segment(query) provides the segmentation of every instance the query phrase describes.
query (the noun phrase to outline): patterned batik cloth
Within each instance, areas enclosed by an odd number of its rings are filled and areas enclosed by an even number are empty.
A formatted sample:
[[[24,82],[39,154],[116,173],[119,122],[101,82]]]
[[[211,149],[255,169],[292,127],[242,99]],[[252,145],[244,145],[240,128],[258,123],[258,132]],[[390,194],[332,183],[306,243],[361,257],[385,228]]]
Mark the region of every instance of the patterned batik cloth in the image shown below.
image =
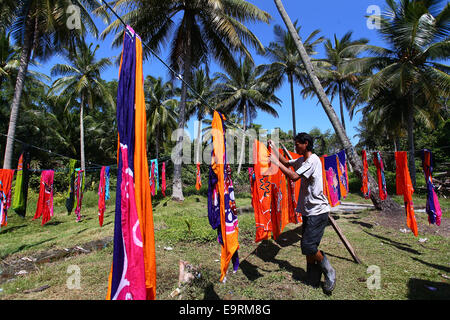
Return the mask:
[[[368,178],[368,167],[366,150],[362,150],[363,173],[362,179],[362,183],[361,192],[362,192],[365,199],[369,199],[370,197],[370,186]]]
[[[110,168],[111,167],[107,166],[105,168],[105,200],[109,200],[110,198]]]
[[[114,233],[113,261],[109,278],[107,299],[120,300],[128,299],[139,300],[156,298],[156,269],[153,220],[149,174],[146,145],[146,128],[145,105],[143,88],[142,55],[142,41],[129,26],[124,33],[124,39],[119,76],[117,103],[117,117],[119,142]]]
[[[341,194],[341,187],[339,175],[340,169],[338,169],[339,165],[339,161],[338,157],[335,153],[334,155],[324,157],[323,168],[325,172],[325,176],[327,184],[328,191],[327,191],[329,203],[332,207],[336,206],[340,204]]]
[[[337,153],[338,161],[338,172],[339,176],[340,188],[341,199],[345,199],[347,196],[349,190],[348,181],[348,175],[347,166],[346,155],[345,150],[343,150]]]
[[[425,178],[427,185],[427,194],[426,211],[428,215],[428,220],[430,224],[435,224],[440,226],[442,213],[439,201],[434,187],[432,178],[433,166],[434,162],[431,150],[425,149],[421,151],[422,167],[423,167]]]
[[[152,180],[151,187],[152,189],[152,184],[153,182],[153,187],[152,196],[156,195],[158,193],[159,187],[159,177],[158,164],[158,160],[156,159],[154,159],[150,161],[153,175],[153,179],[150,180]]]
[[[377,171],[377,176],[379,192],[379,197],[380,195],[381,200],[385,200],[387,197],[386,180],[385,182],[384,167],[383,160],[382,160],[380,152],[374,152],[373,155],[373,159],[375,167],[376,165]]]
[[[41,225],[43,225],[49,221],[53,215],[53,190],[54,170],[44,170],[41,174],[40,188],[39,195],[36,212],[32,220],[39,219],[42,215],[42,220]]]
[[[150,182],[150,186],[151,194],[153,197],[156,193],[156,189],[155,172],[155,163],[151,161],[151,169]]]
[[[220,281],[224,281],[230,261],[233,261],[233,270],[237,271],[239,265],[238,252],[239,247],[238,236],[238,222],[235,210],[234,195],[231,179],[231,173],[227,165],[225,133],[224,116],[215,110],[213,117],[211,133],[212,133],[212,146],[213,144],[208,188],[208,219],[210,224],[213,229],[217,229],[218,235],[218,240],[221,245],[221,272]]]
[[[418,232],[416,220],[414,211],[414,207],[412,197],[414,191],[409,172],[408,165],[407,156],[407,152],[404,151],[400,152],[395,152],[396,170],[396,189],[397,195],[403,195],[404,197],[405,211],[406,209],[407,225],[417,238]]]
[[[11,187],[14,174],[14,169],[0,169],[0,227],[7,226],[7,211],[9,206],[8,203],[8,199],[10,195],[11,191]]]
[[[69,162],[69,189],[65,204],[67,210],[69,215],[71,213],[75,204],[75,186],[76,176],[75,169],[76,161],[78,161],[74,159],[70,159]]]
[[[103,224],[105,208],[105,188],[106,184],[105,173],[106,167],[102,166],[100,173],[100,178],[99,183],[98,194],[99,198],[98,203],[98,209],[99,225],[102,226]]]
[[[200,190],[202,185],[201,180],[200,167],[200,163],[197,163],[196,168],[196,190]]]

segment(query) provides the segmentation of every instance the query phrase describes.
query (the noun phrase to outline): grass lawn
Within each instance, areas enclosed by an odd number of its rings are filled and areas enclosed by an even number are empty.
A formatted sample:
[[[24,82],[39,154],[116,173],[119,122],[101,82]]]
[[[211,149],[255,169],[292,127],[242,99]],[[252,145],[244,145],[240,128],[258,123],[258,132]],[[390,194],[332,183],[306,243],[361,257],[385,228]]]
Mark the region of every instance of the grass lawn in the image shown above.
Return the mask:
[[[321,289],[314,289],[304,284],[306,273],[306,262],[300,251],[301,225],[289,224],[279,239],[254,243],[255,230],[253,210],[239,214],[240,269],[234,274],[229,272],[226,283],[220,283],[220,246],[216,241],[217,233],[209,227],[207,215],[207,200],[205,196],[192,194],[182,203],[173,202],[168,198],[153,202],[156,249],[157,275],[157,296],[158,300],[183,299],[198,300],[202,299],[325,300],[367,300],[450,299],[450,242],[447,234],[439,232],[449,218],[448,214],[450,203],[448,199],[441,199],[444,215],[442,227],[433,226],[416,238],[410,232],[404,233],[399,230],[405,227],[405,218],[390,226],[383,224],[380,212],[368,210],[360,212],[345,212],[335,216],[337,222],[363,263],[356,265],[332,228],[327,226],[321,245],[337,272],[338,282],[332,296],[325,296]],[[37,195],[31,194],[26,218],[22,219],[11,210],[8,219],[8,225],[0,229],[0,269],[34,256],[47,250],[63,250],[113,236],[114,214],[114,192],[108,201],[103,228],[99,226],[97,212],[97,192],[90,191],[85,193],[82,213],[84,217],[82,222],[76,223],[74,213],[68,215],[64,207],[63,195],[55,197],[55,215],[48,224],[41,226],[40,220],[32,221]],[[112,242],[104,248],[87,253],[80,251],[49,262],[36,264],[24,274],[8,277],[0,270],[0,299],[48,299],[52,300],[69,299],[104,300],[106,294],[108,278],[112,260]],[[168,295],[178,286],[179,263],[180,258],[199,268],[201,276],[183,289],[181,294],[173,298]],[[237,208],[251,207],[251,199],[247,193],[237,195]],[[419,225],[428,225],[426,212],[416,214]],[[80,276],[79,287],[71,286],[74,267]],[[353,193],[346,201],[371,203]],[[28,292],[44,286],[44,291]],[[418,241],[427,238],[425,242]]]

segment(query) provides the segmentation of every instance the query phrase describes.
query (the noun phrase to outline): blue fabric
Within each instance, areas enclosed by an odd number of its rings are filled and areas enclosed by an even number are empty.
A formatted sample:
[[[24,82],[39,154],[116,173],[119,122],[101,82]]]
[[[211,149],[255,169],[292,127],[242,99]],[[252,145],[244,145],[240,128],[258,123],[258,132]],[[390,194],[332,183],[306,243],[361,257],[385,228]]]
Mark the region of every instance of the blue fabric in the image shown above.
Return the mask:
[[[105,168],[105,200],[109,200],[110,198],[110,193],[109,188],[110,190],[110,168],[111,167],[107,166]]]
[[[136,48],[134,39],[125,31],[122,55],[122,64],[119,79],[117,97],[117,121],[120,143],[128,146],[128,165],[134,172],[134,117],[135,93]],[[123,272],[124,258],[124,251],[121,218],[121,189],[122,177],[121,172],[123,164],[121,153],[119,150],[118,159],[119,157],[116,191],[114,238],[112,279],[111,288],[111,297],[115,296]]]

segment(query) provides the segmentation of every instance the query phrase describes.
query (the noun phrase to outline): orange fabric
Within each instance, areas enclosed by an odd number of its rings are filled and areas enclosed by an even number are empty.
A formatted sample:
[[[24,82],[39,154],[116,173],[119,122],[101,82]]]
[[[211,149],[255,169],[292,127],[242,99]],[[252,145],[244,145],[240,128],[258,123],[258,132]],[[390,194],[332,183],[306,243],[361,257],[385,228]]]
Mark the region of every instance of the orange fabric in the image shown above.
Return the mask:
[[[136,41],[136,57],[135,104],[135,136],[134,169],[135,193],[136,204],[143,241],[145,278],[147,293],[147,299],[152,300],[156,299],[156,262],[154,232],[153,216],[150,185],[146,143],[147,143],[146,114],[143,83],[144,83],[142,59],[142,44],[139,37],[135,37]]]
[[[202,185],[201,181],[200,168],[200,163],[197,163],[196,172],[196,190],[200,190]]]
[[[258,242],[262,240],[269,239],[271,234],[272,226],[270,211],[271,211],[271,203],[270,182],[267,175],[269,167],[269,159],[268,161],[269,154],[267,148],[257,140],[254,141],[253,150],[254,174],[255,175],[254,190],[252,202],[254,201],[258,204],[254,208],[255,215],[256,231],[255,242]]]
[[[413,203],[412,196],[414,189],[412,184],[408,167],[407,152],[404,151],[400,152],[395,152],[396,168],[396,189],[397,195],[403,195],[404,197],[405,207],[407,219],[407,225],[411,230],[416,237],[418,236],[418,231],[417,224],[415,216]]]
[[[340,164],[339,156],[337,154],[336,156],[337,168],[339,180],[339,187],[341,198],[341,200],[345,199],[347,196],[347,191],[345,186],[343,182],[342,183],[342,179],[346,179],[345,175],[346,174],[342,172],[342,168]],[[347,184],[348,186],[348,182],[347,180]],[[345,163],[344,164],[345,166]]]
[[[212,133],[213,147],[213,154],[211,160],[211,167],[218,179],[217,185],[219,190],[220,202],[220,210],[221,232],[223,240],[221,255],[221,272],[220,281],[223,281],[233,254],[239,249],[238,236],[238,228],[236,232],[226,233],[225,212],[224,195],[225,191],[224,170],[225,149],[224,130],[221,117],[218,112],[215,111],[213,117],[211,133]],[[226,119],[222,116],[224,121]]]

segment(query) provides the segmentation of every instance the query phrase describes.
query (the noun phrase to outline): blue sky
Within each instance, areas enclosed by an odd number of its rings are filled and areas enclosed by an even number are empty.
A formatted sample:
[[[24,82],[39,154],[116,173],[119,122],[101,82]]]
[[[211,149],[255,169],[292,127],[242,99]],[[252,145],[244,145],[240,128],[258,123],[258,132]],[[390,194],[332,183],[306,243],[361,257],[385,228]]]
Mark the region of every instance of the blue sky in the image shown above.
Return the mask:
[[[299,0],[284,0],[283,4],[292,21],[298,20],[298,25],[302,26],[300,36],[305,38],[316,29],[321,29],[320,35],[332,39],[335,33],[339,39],[348,31],[353,31],[353,39],[366,38],[370,40],[370,44],[379,45],[385,45],[375,29],[370,29],[367,24],[368,7],[376,5],[383,9],[385,5],[385,0],[344,0],[340,1],[330,0],[303,1]],[[316,98],[304,100],[300,94],[300,87],[294,87],[295,95],[297,132],[303,131],[308,132],[316,126],[323,132],[329,128],[334,132],[330,122],[323,109]],[[290,90],[287,82],[275,93],[282,101],[281,106],[275,106],[279,114],[277,119],[261,111],[253,122],[260,124],[266,129],[270,130],[279,127],[286,132],[292,128]],[[266,47],[274,39],[273,30],[274,24],[284,25],[273,0],[249,0],[254,4],[271,15],[272,19],[269,24],[259,23],[248,26]],[[153,57],[144,62],[144,75],[160,76],[167,81],[169,77],[169,71],[160,61]],[[111,48],[113,36],[108,36],[104,41],[88,38],[87,41],[99,44],[98,57],[114,57],[120,54],[120,48]],[[347,133],[354,145],[359,141],[353,136],[357,133],[355,129],[360,119],[360,115],[356,114],[352,121],[345,115]],[[39,68],[43,72],[49,75],[50,69],[55,63],[64,62],[58,57],[54,57]],[[102,77],[108,80],[117,79],[118,67],[114,65],[103,73]],[[254,53],[255,64],[262,64],[269,63],[268,59]],[[317,47],[318,54],[315,58],[325,58],[323,43]],[[194,137],[194,118],[188,124],[191,137]],[[97,26],[100,32],[106,27],[101,20],[97,19]],[[339,104],[337,96],[332,103],[339,117],[338,103]],[[166,60],[167,54],[164,50],[160,55],[162,59]],[[222,71],[213,65],[211,71]]]

